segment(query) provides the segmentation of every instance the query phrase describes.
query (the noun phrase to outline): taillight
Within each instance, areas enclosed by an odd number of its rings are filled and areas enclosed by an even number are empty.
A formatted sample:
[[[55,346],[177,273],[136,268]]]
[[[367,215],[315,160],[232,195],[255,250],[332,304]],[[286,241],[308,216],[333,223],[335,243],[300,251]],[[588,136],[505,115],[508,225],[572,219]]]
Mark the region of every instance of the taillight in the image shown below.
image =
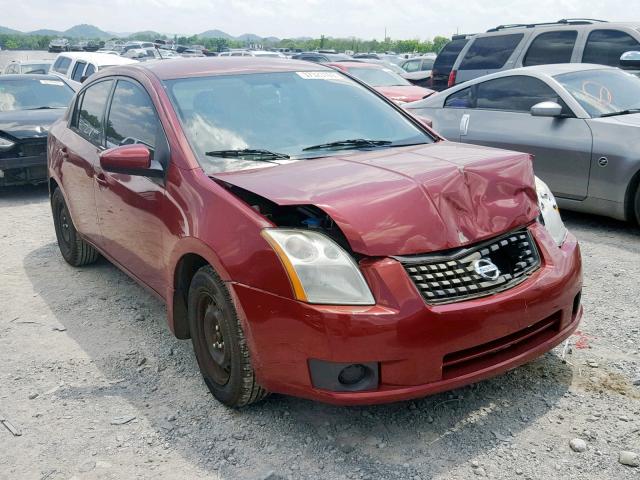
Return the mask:
[[[451,70],[448,80],[448,86],[449,88],[455,86],[456,82],[457,72],[456,70]]]

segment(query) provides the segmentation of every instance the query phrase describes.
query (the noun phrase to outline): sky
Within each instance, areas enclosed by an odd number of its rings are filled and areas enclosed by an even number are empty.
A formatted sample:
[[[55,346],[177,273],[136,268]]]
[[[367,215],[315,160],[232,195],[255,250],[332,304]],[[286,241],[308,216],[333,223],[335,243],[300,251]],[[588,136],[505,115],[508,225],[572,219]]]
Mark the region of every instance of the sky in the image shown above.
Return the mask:
[[[383,39],[385,30],[392,39],[429,39],[435,36],[484,31],[499,24],[553,21],[562,18],[588,17],[617,21],[640,21],[640,0],[377,0],[114,0],[0,0],[0,25],[24,31],[46,28],[63,31],[76,24],[88,23],[110,32],[132,32],[150,30],[168,34],[194,34],[216,28],[235,36],[246,33],[283,38],[311,36],[355,37],[365,39]]]

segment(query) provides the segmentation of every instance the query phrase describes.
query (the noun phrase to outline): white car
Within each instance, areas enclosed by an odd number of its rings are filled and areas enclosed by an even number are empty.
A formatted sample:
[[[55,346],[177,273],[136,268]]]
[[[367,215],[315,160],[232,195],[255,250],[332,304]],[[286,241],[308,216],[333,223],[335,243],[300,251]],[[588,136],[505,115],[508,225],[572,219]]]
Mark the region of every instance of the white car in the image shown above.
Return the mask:
[[[107,53],[89,52],[65,52],[59,54],[50,70],[51,73],[69,80],[74,83],[77,88],[84,80],[97,71],[102,70],[111,66],[124,65],[138,62],[135,60],[126,58]]]

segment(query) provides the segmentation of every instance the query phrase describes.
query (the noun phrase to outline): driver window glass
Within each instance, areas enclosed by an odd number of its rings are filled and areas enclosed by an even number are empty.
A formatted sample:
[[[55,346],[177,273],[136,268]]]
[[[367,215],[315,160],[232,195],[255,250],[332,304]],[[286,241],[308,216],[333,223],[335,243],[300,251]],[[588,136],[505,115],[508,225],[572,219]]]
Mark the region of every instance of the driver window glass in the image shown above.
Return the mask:
[[[114,81],[107,80],[97,83],[86,89],[82,95],[82,101],[78,117],[78,129],[79,133],[95,145],[102,145],[103,141],[103,120],[105,107]]]
[[[564,105],[556,92],[543,82],[534,78],[523,76],[511,76],[480,83],[477,87],[477,109],[499,110],[530,113],[531,107],[541,102],[550,101],[558,103],[564,107]]]
[[[444,106],[446,108],[473,108],[473,87],[468,87],[457,92],[449,96],[446,100]]]
[[[90,76],[94,73],[95,73],[95,66],[92,64],[88,64],[83,76],[88,78]]]
[[[134,144],[145,144],[153,154],[156,142],[156,136],[160,127],[159,121],[150,98],[146,92],[139,86],[130,82],[121,80],[117,84],[109,112],[106,130],[107,147],[111,148],[123,145]]]
[[[78,61],[75,65],[73,71],[72,76],[72,80],[77,81],[75,82],[80,82],[81,79],[83,74],[86,64],[87,63]]]

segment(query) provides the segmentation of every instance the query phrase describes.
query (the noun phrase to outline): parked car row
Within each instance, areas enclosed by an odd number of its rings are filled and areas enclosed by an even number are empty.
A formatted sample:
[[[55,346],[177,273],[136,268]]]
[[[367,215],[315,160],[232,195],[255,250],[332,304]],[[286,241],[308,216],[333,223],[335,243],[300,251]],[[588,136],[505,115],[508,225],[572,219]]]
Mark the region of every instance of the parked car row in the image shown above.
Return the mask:
[[[618,56],[614,67],[583,62],[591,44],[627,26],[574,18],[544,25],[501,26],[485,34],[456,36],[438,55],[406,59],[406,69],[431,67],[433,84],[446,75],[451,87],[441,92],[410,85],[377,54],[350,56],[324,51],[297,54],[298,60],[239,52],[218,57],[97,65],[91,77],[75,57],[53,76],[40,79],[40,86],[69,83],[78,89],[63,116],[49,129],[47,174],[56,236],[62,257],[74,267],[88,265],[102,255],[166,301],[169,327],[178,338],[191,339],[202,375],[211,393],[224,404],[240,408],[276,392],[341,404],[372,404],[414,398],[454,388],[495,375],[532,360],[565,340],[576,330],[582,315],[582,270],[579,245],[563,224],[557,205],[640,222],[640,167],[635,140],[640,122],[640,79],[634,73],[640,54],[627,38],[610,47],[600,40],[600,56]],[[569,62],[541,52],[535,66],[519,67],[554,35],[567,38],[576,29]],[[18,136],[8,137],[0,130],[0,147],[15,148]],[[464,68],[491,63],[498,69]]]

